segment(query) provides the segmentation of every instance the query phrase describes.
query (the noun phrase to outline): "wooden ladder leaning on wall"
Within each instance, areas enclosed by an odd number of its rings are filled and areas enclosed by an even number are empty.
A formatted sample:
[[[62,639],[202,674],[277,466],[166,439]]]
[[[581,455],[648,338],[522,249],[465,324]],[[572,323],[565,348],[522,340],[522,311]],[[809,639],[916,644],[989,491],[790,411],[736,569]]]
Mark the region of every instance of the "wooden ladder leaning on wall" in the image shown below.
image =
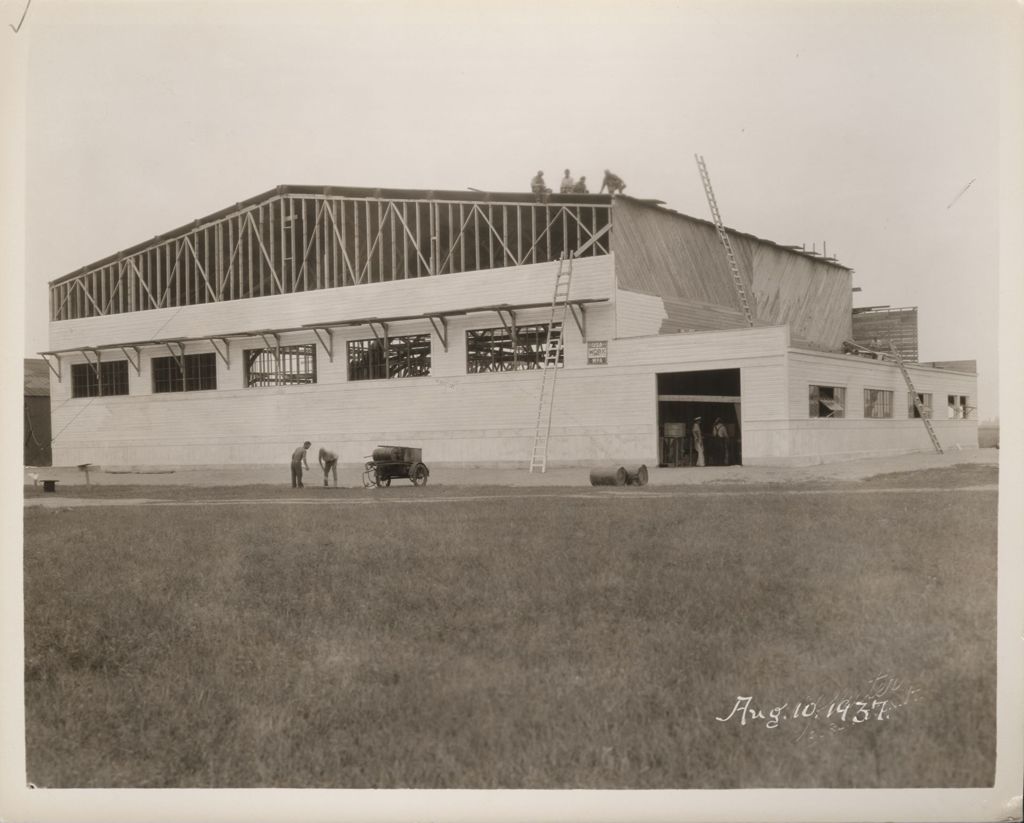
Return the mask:
[[[703,156],[694,154],[705,193],[719,237],[725,251],[736,293],[748,326],[755,326],[746,290],[728,234],[722,221],[705,162]]]
[[[927,431],[930,440],[937,454],[944,454],[943,450],[929,418],[926,409],[921,401],[918,393],[901,354],[892,341],[889,342],[889,353],[858,344],[848,339],[843,345],[850,350],[872,355],[877,358],[885,357],[893,360],[900,371],[907,386],[914,406]]]
[[[890,342],[890,352],[906,383],[910,392],[914,406],[925,427],[935,451],[939,454],[943,454],[943,450],[924,407],[914,384],[901,356],[894,343]]]
[[[556,382],[563,350],[563,341],[573,269],[573,256],[568,256],[563,252],[559,260],[544,351],[544,360],[542,368],[540,396],[538,406],[535,437],[529,467],[531,474],[536,468],[543,474],[546,470]]]

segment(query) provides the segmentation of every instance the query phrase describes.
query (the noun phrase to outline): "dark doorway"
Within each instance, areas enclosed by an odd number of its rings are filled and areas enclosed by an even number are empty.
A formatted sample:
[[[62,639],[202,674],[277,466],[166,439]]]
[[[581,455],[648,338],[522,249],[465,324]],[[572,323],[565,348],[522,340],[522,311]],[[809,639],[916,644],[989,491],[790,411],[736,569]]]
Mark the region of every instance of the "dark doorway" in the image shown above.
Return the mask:
[[[740,369],[732,369],[663,373],[657,375],[659,447],[659,466],[704,466],[741,465],[742,459]],[[695,437],[694,423],[699,427],[701,437]]]

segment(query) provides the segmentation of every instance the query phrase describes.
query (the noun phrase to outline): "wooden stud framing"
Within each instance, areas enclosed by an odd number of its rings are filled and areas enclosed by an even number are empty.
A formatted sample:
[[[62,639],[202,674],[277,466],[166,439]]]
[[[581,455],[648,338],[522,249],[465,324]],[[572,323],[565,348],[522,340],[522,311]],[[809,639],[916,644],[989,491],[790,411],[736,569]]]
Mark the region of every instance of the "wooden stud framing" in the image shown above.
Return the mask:
[[[281,194],[204,223],[196,222],[184,232],[51,285],[49,305],[51,319],[62,320],[347,286],[514,265],[548,262],[556,252],[565,251],[577,257],[607,253],[611,219],[609,206],[512,202],[335,196],[325,193],[293,196]]]

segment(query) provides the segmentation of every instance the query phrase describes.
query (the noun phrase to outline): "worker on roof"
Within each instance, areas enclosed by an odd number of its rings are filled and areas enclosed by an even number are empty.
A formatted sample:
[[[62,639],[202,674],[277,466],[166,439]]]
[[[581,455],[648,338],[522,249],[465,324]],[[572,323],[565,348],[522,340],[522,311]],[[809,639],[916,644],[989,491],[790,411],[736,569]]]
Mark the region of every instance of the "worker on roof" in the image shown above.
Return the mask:
[[[586,177],[582,175],[573,187],[572,192],[578,194],[585,194],[589,193],[586,184]]]
[[[551,190],[547,188],[544,180],[543,171],[538,171],[536,175],[532,178],[531,185],[531,191],[535,194],[550,194]]]
[[[307,451],[311,445],[310,441],[305,441],[302,445],[294,450],[291,457],[291,474],[292,488],[300,488],[304,487],[302,480],[303,465],[308,472],[309,468],[306,456]]]
[[[560,188],[560,193],[565,194],[573,192],[575,184],[575,182],[572,177],[569,169],[565,169],[564,175],[561,181]]]
[[[603,181],[599,193],[602,193],[607,186],[608,192],[613,195],[622,192],[626,186],[622,178],[605,168]]]
[[[324,474],[323,485],[327,488],[329,474],[333,473],[333,485],[337,488],[337,466],[339,458],[337,454],[321,446],[318,456],[319,463]]]

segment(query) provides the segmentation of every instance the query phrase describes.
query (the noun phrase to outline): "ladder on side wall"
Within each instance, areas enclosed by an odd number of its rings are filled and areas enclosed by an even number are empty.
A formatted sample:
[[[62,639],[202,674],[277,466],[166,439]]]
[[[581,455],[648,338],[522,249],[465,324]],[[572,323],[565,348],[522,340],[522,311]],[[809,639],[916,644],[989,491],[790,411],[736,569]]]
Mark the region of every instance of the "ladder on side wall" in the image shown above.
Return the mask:
[[[547,459],[556,383],[563,346],[564,331],[568,308],[568,300],[573,270],[573,258],[562,253],[558,266],[545,345],[535,436],[529,467],[531,474],[536,468],[542,473],[546,472]]]
[[[731,242],[723,224],[721,218],[705,162],[702,156],[694,154],[698,167],[707,199],[719,237],[725,250],[736,292],[748,325],[754,327],[754,321],[748,300],[745,286],[741,277]]]
[[[932,444],[938,454],[943,454],[943,450],[924,407],[920,400],[919,395],[901,356],[894,343],[890,342],[891,355],[901,372],[910,392],[914,406],[923,422]]]

